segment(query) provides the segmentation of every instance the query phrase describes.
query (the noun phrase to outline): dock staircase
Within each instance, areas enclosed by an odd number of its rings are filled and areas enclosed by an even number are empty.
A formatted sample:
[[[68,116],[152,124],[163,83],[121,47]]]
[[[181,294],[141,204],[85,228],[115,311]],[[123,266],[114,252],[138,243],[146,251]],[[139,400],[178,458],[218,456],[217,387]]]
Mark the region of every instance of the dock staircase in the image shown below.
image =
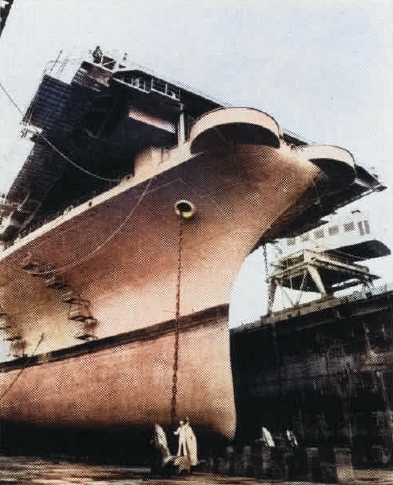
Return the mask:
[[[22,263],[22,270],[34,277],[43,278],[45,286],[49,289],[61,292],[61,302],[68,304],[67,318],[71,322],[75,322],[79,324],[75,336],[76,339],[86,341],[95,339],[94,330],[98,322],[91,313],[89,300],[83,298],[77,293],[70,286],[65,280],[62,274],[56,270],[55,266],[37,261],[28,256]]]

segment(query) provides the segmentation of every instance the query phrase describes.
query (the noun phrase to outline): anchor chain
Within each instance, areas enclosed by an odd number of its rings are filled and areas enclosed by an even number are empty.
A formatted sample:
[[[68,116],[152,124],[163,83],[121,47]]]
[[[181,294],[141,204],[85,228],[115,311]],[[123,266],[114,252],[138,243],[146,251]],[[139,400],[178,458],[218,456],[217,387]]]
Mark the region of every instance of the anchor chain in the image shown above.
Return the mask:
[[[265,280],[268,285],[268,297],[267,308],[267,312],[270,313],[272,309],[274,301],[274,292],[272,288],[270,279],[269,274],[269,267],[268,263],[267,250],[266,244],[267,243],[263,244],[263,256],[265,271],[266,278]]]
[[[175,326],[175,334],[174,357],[172,384],[171,416],[171,421],[174,425],[177,415],[177,383],[178,379],[177,375],[178,371],[179,349],[180,318],[180,308],[181,286],[182,255],[183,233],[183,218],[180,213],[179,220],[179,226],[178,249],[177,272],[176,299]]]
[[[268,284],[269,280],[269,274],[268,263],[267,252],[266,243],[264,243],[262,247],[263,247],[263,256],[265,269],[266,281]]]

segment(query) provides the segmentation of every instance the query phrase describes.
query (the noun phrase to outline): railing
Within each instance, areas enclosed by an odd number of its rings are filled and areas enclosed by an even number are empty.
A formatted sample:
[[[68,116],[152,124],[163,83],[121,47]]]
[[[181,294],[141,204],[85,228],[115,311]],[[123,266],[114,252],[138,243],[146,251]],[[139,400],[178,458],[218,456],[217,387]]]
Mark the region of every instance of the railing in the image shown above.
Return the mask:
[[[161,94],[177,101],[180,101],[181,95],[181,90],[174,85],[162,80],[157,78],[131,74],[127,74],[120,78],[116,78],[116,81],[120,82],[136,89],[145,93],[155,92]]]
[[[69,201],[66,206],[53,213],[47,214],[41,218],[36,220],[35,222],[19,232],[18,236],[15,240],[5,243],[6,248],[12,247],[15,242],[27,236],[36,230],[48,223],[65,214],[70,210],[83,204],[92,199],[101,193],[103,193],[107,190],[102,190],[104,191],[98,193],[94,192],[91,192],[83,196],[73,200]],[[108,190],[120,184],[124,178],[123,176],[117,183],[112,183]]]

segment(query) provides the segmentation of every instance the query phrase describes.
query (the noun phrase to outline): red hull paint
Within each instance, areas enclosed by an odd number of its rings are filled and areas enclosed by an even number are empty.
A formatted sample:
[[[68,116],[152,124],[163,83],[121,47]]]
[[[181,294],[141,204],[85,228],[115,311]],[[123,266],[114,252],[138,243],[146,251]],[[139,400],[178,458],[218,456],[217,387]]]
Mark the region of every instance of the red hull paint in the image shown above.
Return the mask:
[[[6,368],[0,374],[1,390],[8,390],[1,402],[1,416],[6,421],[15,421],[16,416],[19,423],[33,423],[37,425],[91,428],[125,425],[131,428],[149,426],[155,422],[169,424],[174,354],[174,331],[167,327],[165,332],[135,341],[116,343],[105,348],[80,354],[82,347],[76,356],[69,355],[57,360],[50,354],[41,356],[35,364],[11,370]],[[179,342],[179,364],[177,392],[177,415],[187,416],[200,428],[230,439],[234,436],[236,422],[230,369],[229,338],[226,306],[214,314],[207,317],[201,314],[197,323],[181,331]]]
[[[26,341],[26,353],[31,355],[39,341],[38,354],[75,346],[75,323],[67,318],[68,304],[63,301],[62,292],[45,286],[45,278],[36,278],[21,268],[27,255],[36,263],[55,267],[54,274],[62,279],[70,289],[89,301],[91,314],[97,320],[96,337],[102,339],[164,322],[175,315],[177,287],[179,243],[179,217],[175,214],[174,205],[180,199],[190,200],[197,208],[194,218],[183,223],[180,290],[180,315],[188,315],[228,303],[233,283],[244,259],[262,236],[284,218],[287,222],[296,219],[303,210],[332,190],[326,182],[327,175],[308,159],[307,150],[299,151],[280,141],[278,127],[273,119],[255,110],[216,110],[195,123],[189,142],[170,151],[150,150],[140,155],[135,162],[135,176],[107,192],[51,221],[5,250],[0,261],[0,282],[3,304],[12,324],[12,330]],[[0,418],[18,422],[103,427],[115,424],[142,426],[170,420],[174,335],[167,335],[110,349],[26,368],[13,385],[18,370],[0,373],[1,393],[10,388],[1,402]],[[181,333],[179,369],[178,412],[189,416],[194,423],[230,439],[236,430],[227,318],[226,314],[206,326],[202,314],[199,326]],[[352,171],[350,155],[345,151],[347,159],[337,163]],[[219,129],[227,142],[218,144],[217,135]],[[320,158],[325,161],[326,148],[321,148]],[[262,144],[265,137],[273,143],[269,146]],[[313,161],[319,152],[313,147]]]

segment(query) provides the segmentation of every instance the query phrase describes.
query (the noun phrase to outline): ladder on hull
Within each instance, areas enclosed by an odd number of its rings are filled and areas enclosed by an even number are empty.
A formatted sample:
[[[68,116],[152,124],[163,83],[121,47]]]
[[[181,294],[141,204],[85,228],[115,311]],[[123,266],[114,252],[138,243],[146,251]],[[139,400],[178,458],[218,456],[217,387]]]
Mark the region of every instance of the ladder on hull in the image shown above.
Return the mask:
[[[0,332],[3,332],[3,340],[10,342],[9,354],[16,358],[25,356],[25,351],[26,343],[17,328],[12,319],[12,317],[9,313],[5,311],[4,307],[0,304]]]
[[[43,278],[45,286],[49,289],[59,291],[65,291],[62,296],[62,302],[67,303],[68,305],[67,317],[69,321],[79,323],[79,328],[74,336],[76,339],[85,341],[95,339],[94,330],[98,322],[91,313],[90,308],[90,301],[81,297],[67,283],[62,275],[58,273],[54,265],[37,261],[28,256],[22,263],[22,270],[34,277]]]
[[[92,316],[90,309],[90,301],[82,298],[73,291],[71,290],[66,293],[62,301],[69,305],[68,314],[68,319],[72,321],[78,322],[81,324],[81,328],[74,337],[80,340],[90,340],[95,338],[93,331],[97,324],[97,320]]]

